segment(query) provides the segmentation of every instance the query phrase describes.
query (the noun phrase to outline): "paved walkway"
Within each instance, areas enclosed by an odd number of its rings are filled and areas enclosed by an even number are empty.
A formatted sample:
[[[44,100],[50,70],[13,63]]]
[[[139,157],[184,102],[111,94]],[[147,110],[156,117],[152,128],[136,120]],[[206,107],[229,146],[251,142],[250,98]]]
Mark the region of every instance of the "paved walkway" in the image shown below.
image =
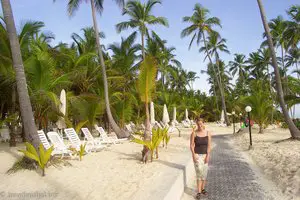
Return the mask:
[[[223,135],[217,135],[213,137],[214,147],[211,154],[211,158],[209,167],[208,178],[208,183],[206,188],[209,194],[207,197],[203,197],[200,199],[219,200],[276,200],[272,197],[263,189],[262,190],[262,185],[258,183],[257,178],[255,174],[248,163],[243,159],[241,154],[230,145],[229,144],[229,136]],[[190,200],[195,199],[195,190],[196,186],[195,179],[191,178],[185,189],[185,192],[181,200]]]

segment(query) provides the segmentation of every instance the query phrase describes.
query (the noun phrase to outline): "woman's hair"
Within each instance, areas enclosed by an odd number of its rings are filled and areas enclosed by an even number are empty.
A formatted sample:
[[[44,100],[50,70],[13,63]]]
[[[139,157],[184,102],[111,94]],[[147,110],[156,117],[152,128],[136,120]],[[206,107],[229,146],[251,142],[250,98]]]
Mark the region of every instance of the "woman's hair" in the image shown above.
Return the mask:
[[[204,119],[200,117],[196,117],[195,121],[196,123],[200,121],[204,122]]]

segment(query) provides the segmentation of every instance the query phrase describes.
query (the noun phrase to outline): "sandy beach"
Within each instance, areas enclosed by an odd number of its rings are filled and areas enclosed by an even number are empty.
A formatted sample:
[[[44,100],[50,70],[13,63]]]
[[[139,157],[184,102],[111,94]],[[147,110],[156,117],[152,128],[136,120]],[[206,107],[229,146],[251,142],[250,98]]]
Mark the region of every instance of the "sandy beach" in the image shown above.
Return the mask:
[[[260,167],[263,172],[274,182],[276,183],[283,193],[287,195],[292,199],[300,199],[300,141],[282,141],[290,137],[288,129],[274,128],[267,128],[263,134],[258,134],[258,129],[254,128],[252,132],[253,145],[253,149],[248,150],[249,144],[249,134],[247,133],[240,134],[234,138],[235,144],[243,151],[250,155],[250,156],[254,161],[256,165]],[[276,143],[281,140],[282,142]]]
[[[56,168],[52,166],[46,169],[46,177],[41,177],[36,171],[20,171],[14,174],[9,175],[5,173],[21,155],[16,151],[22,147],[8,149],[8,144],[1,144],[0,151],[0,157],[1,161],[0,170],[0,191],[2,195],[0,199],[7,199],[8,195],[15,195],[29,193],[28,195],[36,193],[40,195],[47,194],[47,199],[65,200],[98,199],[104,200],[117,199],[162,199],[165,195],[169,188],[190,158],[189,143],[190,128],[181,130],[182,137],[179,138],[177,133],[173,134],[169,144],[168,149],[160,148],[159,159],[155,159],[153,163],[143,164],[140,161],[142,146],[128,142],[118,145],[111,146],[100,152],[94,153],[84,156],[83,161],[74,160],[68,161],[73,165],[59,168]],[[15,197],[11,199],[23,199]],[[30,198],[34,200],[39,198]]]

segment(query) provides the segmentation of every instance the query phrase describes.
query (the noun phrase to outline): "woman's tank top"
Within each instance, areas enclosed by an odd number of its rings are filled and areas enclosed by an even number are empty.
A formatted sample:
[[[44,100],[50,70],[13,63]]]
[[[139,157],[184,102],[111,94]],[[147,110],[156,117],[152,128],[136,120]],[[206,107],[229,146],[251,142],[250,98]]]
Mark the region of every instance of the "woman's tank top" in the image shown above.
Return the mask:
[[[194,152],[197,154],[207,154],[208,140],[208,132],[205,137],[200,137],[196,135],[196,137],[194,139],[195,146],[194,148]]]

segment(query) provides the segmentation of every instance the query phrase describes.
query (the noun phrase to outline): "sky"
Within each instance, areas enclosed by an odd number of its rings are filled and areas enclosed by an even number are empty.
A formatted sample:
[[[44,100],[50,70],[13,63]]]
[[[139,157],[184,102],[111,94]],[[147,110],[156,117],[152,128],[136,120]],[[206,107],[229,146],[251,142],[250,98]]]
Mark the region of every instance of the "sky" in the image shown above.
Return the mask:
[[[189,25],[182,22],[182,16],[191,16],[195,3],[200,3],[211,11],[211,15],[220,18],[222,27],[219,31],[222,37],[227,39],[227,46],[232,54],[221,54],[221,58],[227,62],[233,59],[234,53],[242,53],[246,55],[258,49],[262,41],[263,28],[256,0],[162,0],[162,5],[156,5],[154,8],[154,15],[166,17],[169,22],[169,27],[155,26],[150,26],[150,28],[159,34],[161,38],[168,40],[168,45],[176,47],[176,52],[177,58],[182,64],[184,69],[197,72],[200,78],[195,81],[194,88],[199,89],[204,92],[208,92],[209,88],[206,75],[199,72],[206,69],[206,64],[203,60],[204,56],[198,52],[199,47],[195,45],[188,51],[188,46],[191,38],[180,38],[180,32]],[[51,31],[55,36],[55,43],[64,42],[71,43],[71,33],[82,33],[81,29],[85,27],[92,26],[92,18],[90,4],[83,0],[79,9],[72,18],[67,15],[67,0],[56,0],[55,4],[52,0],[11,0],[16,25],[18,29],[22,23],[27,20],[41,21],[45,23],[44,31]],[[119,34],[116,32],[115,25],[120,22],[129,19],[125,16],[122,16],[120,8],[111,0],[105,0],[103,14],[97,16],[99,29],[105,33],[106,37],[103,41],[105,45],[120,41],[121,37],[126,37],[134,30],[129,30]],[[263,2],[268,20],[281,15],[286,18],[286,10],[292,5],[300,3],[299,0],[263,0]],[[298,115],[300,118],[300,107],[298,107]],[[145,2],[145,0],[140,1]]]

